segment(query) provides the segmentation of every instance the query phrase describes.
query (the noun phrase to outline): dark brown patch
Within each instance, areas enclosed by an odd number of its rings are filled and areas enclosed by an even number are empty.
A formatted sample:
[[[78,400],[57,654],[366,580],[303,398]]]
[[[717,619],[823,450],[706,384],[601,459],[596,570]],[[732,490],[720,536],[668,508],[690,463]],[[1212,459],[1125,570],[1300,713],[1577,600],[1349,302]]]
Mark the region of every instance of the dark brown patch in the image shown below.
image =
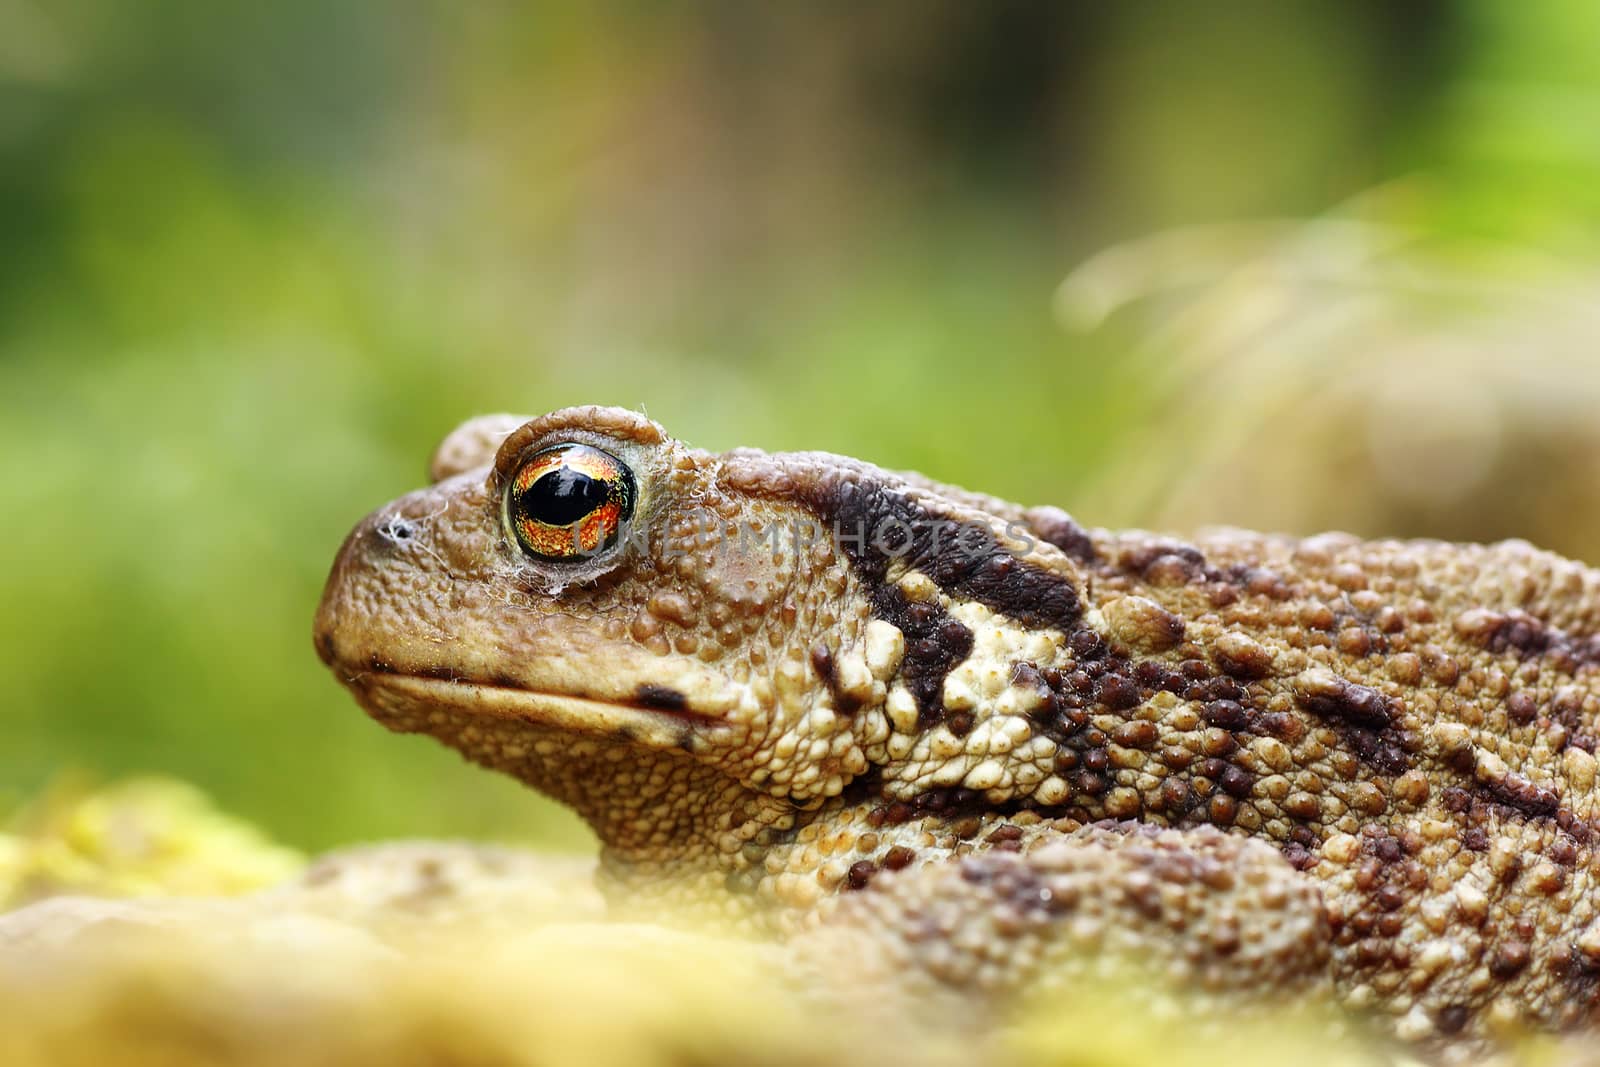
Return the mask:
[[[1148,631],[1145,638],[1150,651],[1165,651],[1178,645],[1183,641],[1187,633],[1187,624],[1183,618],[1164,609],[1148,618]]]
[[[1139,687],[1133,679],[1123,674],[1108,674],[1101,679],[1098,686],[1098,700],[1108,708],[1115,711],[1131,709],[1141,702]]]
[[[885,825],[902,825],[916,816],[916,809],[907,801],[894,801],[869,810],[867,818],[868,824],[874,828],[879,828]]]
[[[862,808],[882,799],[883,792],[881,767],[873,765],[865,772],[848,781],[839,799],[848,807],[853,808]]]
[[[688,709],[688,700],[684,694],[670,687],[653,683],[642,683],[635,691],[633,702],[644,708],[666,711],[682,711]]]
[[[1452,769],[1466,779],[1463,785],[1447,787],[1440,792],[1440,799],[1446,811],[1457,816],[1465,826],[1461,833],[1461,845],[1470,851],[1483,852],[1489,849],[1492,839],[1483,824],[1492,812],[1503,818],[1552,819],[1565,837],[1556,839],[1548,851],[1554,861],[1563,865],[1577,860],[1579,848],[1587,846],[1593,838],[1593,828],[1569,808],[1562,806],[1560,794],[1554,789],[1537,785],[1525,776],[1513,772],[1491,781],[1482,782],[1475,779],[1475,761],[1469,748],[1466,759],[1452,765]]]
[[[1009,678],[1012,685],[1032,689],[1042,694],[1049,692],[1049,687],[1037,665],[1027,661],[1018,661],[1013,663]]]
[[[1583,847],[1590,843],[1594,835],[1594,828],[1569,809],[1563,808],[1556,813],[1556,821],[1558,828],[1568,835],[1576,846]]]
[[[917,795],[912,803],[918,815],[930,815],[948,819],[961,818],[972,814],[989,812],[993,807],[986,802],[981,792],[961,787],[934,788]]]
[[[1524,690],[1519,690],[1510,694],[1506,701],[1507,712],[1512,722],[1518,725],[1527,725],[1535,720],[1538,710],[1538,705],[1532,694]]]
[[[1205,721],[1210,725],[1232,731],[1244,731],[1250,726],[1250,715],[1239,702],[1232,700],[1214,700],[1205,705],[1202,711]]]
[[[977,601],[1026,625],[1072,630],[1082,614],[1077,590],[1069,579],[1015,557],[992,530],[980,524],[959,522],[923,508],[900,489],[876,480],[846,477],[801,492],[807,503],[832,529],[834,540],[871,587],[884,584],[889,563],[895,559],[927,575],[941,590],[954,597]]]
[[[1278,601],[1285,601],[1294,595],[1294,590],[1286,579],[1277,572],[1247,564],[1234,564],[1225,571],[1226,584],[1243,589],[1253,596],[1259,596]]]
[[[1470,1019],[1471,1013],[1469,1007],[1463,1004],[1451,1004],[1440,1009],[1435,1016],[1435,1022],[1440,1032],[1446,1035],[1454,1035],[1459,1033],[1463,1030]]]
[[[1580,666],[1600,663],[1600,636],[1577,637],[1524,612],[1512,611],[1488,619],[1486,625],[1471,627],[1469,633],[1490,651],[1497,653],[1512,652],[1522,658],[1547,657],[1555,659],[1563,673],[1572,673]]]
[[[1491,801],[1501,804],[1529,818],[1546,818],[1556,816],[1561,808],[1559,795],[1555,790],[1538,786],[1521,774],[1509,773],[1500,778],[1480,784],[1480,788]]]
[[[814,671],[822,682],[830,689],[837,689],[837,677],[833,654],[824,643],[818,642],[810,648],[810,658]]]
[[[1237,647],[1218,645],[1213,647],[1212,653],[1219,667],[1226,674],[1238,679],[1253,680],[1265,677],[1271,672],[1272,660],[1270,652],[1254,642],[1249,642]]]
[[[1024,515],[1029,528],[1042,539],[1060,550],[1070,558],[1085,564],[1093,564],[1098,557],[1092,540],[1084,529],[1064,511],[1054,507],[1044,506],[1029,509]]]
[[[866,889],[869,882],[878,870],[878,865],[868,859],[863,860],[850,865],[850,870],[845,871],[845,889]]]
[[[1298,871],[1306,871],[1317,864],[1318,860],[1306,846],[1295,842],[1285,843],[1281,851],[1288,863]]]
[[[889,870],[900,870],[910,865],[916,858],[916,851],[904,846],[897,845],[890,848],[884,855],[882,863],[883,867]]]
[[[1396,776],[1404,773],[1412,767],[1410,755],[1405,748],[1369,730],[1354,726],[1336,727],[1338,732],[1354,754],[1364,763],[1385,775]]]
[[[962,787],[938,787],[917,795],[909,801],[895,801],[870,809],[867,822],[875,828],[887,825],[899,825],[920,819],[933,819],[945,824],[960,838],[970,838],[982,830],[982,816],[1010,817],[1025,812],[1070,813],[1079,811],[1065,805],[1051,806],[1040,805],[1030,797],[1014,797],[998,803],[988,802],[982,792]],[[1021,828],[1013,826],[997,827],[1000,842],[1010,841],[1014,844],[1021,840]],[[916,855],[907,848],[906,864]]]
[[[838,679],[836,663],[832,653],[823,643],[819,642],[810,647],[810,658],[813,668],[819,679],[832,695],[835,707],[840,713],[848,716],[854,714],[860,707],[860,701],[856,696],[842,692]]]
[[[1503,980],[1513,977],[1527,966],[1531,959],[1531,948],[1525,941],[1513,938],[1507,940],[1500,945],[1489,961],[1489,971],[1493,977]]]
[[[1593,960],[1572,945],[1567,945],[1564,951],[1559,948],[1551,954],[1549,965],[1553,974],[1562,981],[1575,1003],[1585,1005],[1593,1004],[1600,995],[1600,961]]]
[[[1567,686],[1557,690],[1548,709],[1548,715],[1551,721],[1558,723],[1568,731],[1567,743],[1591,753],[1600,747],[1592,731],[1592,724],[1588,723],[1583,716],[1584,692],[1576,687]]]
[[[975,838],[983,826],[982,816],[983,812],[961,816],[949,825],[957,840],[966,841]]]
[[[1342,679],[1335,679],[1333,684],[1315,691],[1301,691],[1297,693],[1304,708],[1321,718],[1340,720],[1351,725],[1371,730],[1384,730],[1390,727],[1395,708],[1392,701],[1374,689]]]
[[[917,702],[924,728],[942,719],[941,689],[947,672],[967,657],[972,648],[972,633],[935,602],[911,602],[886,577],[892,559],[927,575],[942,591],[956,598],[975,600],[1028,626],[1053,627],[1072,633],[1082,615],[1078,593],[1070,579],[1016,558],[988,527],[964,525],[924,509],[899,490],[875,481],[843,478],[811,492],[809,502],[819,517],[832,524],[835,541],[866,583],[874,614],[902,630],[907,646],[901,674]]]
[[[1248,698],[1248,689],[1235,679],[1220,676],[1187,683],[1180,692],[1186,700],[1202,703],[1223,700],[1242,702]]]
[[[859,890],[865,888],[878,871],[877,865],[872,860],[862,860],[852,865],[847,871],[845,879],[845,887],[849,890]]]
[[[1175,821],[1193,809],[1196,803],[1196,799],[1189,783],[1180,777],[1173,776],[1165,779],[1162,784],[1159,795],[1160,809]]]
[[[1153,585],[1166,587],[1195,583],[1227,584],[1226,574],[1210,565],[1204,553],[1192,545],[1170,539],[1156,539],[1126,547],[1114,564],[1116,570],[1134,575]]]
[[[1410,769],[1412,754],[1419,745],[1418,739],[1409,733],[1392,730],[1392,723],[1399,710],[1399,704],[1375,690],[1335,676],[1323,680],[1296,686],[1296,698],[1303,708],[1332,725],[1348,748],[1363,762],[1384,774],[1396,775]]]
[[[1500,617],[1497,624],[1485,634],[1485,644],[1490,651],[1501,652],[1509,649],[1524,657],[1542,655],[1555,646],[1569,640],[1559,630],[1549,627],[1541,621],[1525,613],[1513,611]]]
[[[937,603],[908,601],[897,587],[884,584],[872,592],[870,598],[876,615],[902,631],[906,643],[900,675],[918,705],[920,725],[925,728],[940,721],[943,715],[942,684],[949,671],[969,656],[973,642],[972,633]]]
[[[1219,783],[1225,792],[1239,800],[1249,796],[1255,784],[1254,776],[1235,765],[1230,764],[1222,773],[1219,779]]]

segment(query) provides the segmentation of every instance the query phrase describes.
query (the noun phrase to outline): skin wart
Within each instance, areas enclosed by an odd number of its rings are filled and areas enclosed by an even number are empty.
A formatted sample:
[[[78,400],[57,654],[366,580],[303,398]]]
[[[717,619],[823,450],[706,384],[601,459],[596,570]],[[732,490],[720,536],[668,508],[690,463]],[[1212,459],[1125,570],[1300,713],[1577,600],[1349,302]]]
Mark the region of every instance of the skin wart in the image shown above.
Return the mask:
[[[575,808],[603,842],[600,881],[615,909],[689,908],[785,938],[806,968],[841,968],[929,997],[1003,1004],[1024,990],[1091,979],[1096,956],[1127,958],[1223,1002],[1322,989],[1420,1049],[1447,1056],[1512,1031],[1583,1028],[1595,1021],[1600,975],[1595,748],[1600,726],[1600,573],[1516,541],[1488,546],[1211,532],[1192,540],[1083,528],[1056,508],[1026,508],[828,453],[698,452],[630,411],[594,407],[470,421],[439,446],[429,486],[378,509],[347,537],[314,623],[318,652],[369,714],[393,730],[424,733]],[[608,488],[612,542],[567,560],[531,554],[517,528],[520,484],[567,522]],[[629,482],[534,483],[532,475],[567,462],[561,445],[613,462]]]

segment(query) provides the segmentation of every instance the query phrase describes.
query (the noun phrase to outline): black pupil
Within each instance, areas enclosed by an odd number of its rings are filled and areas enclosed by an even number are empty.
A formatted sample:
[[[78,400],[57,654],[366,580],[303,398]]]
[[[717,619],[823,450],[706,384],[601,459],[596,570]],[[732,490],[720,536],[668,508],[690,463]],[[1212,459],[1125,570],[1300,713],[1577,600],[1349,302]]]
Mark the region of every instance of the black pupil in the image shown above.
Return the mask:
[[[605,483],[581,472],[568,468],[561,468],[541,476],[521,496],[519,502],[524,511],[535,520],[553,526],[567,526],[579,521],[606,502],[609,490]]]

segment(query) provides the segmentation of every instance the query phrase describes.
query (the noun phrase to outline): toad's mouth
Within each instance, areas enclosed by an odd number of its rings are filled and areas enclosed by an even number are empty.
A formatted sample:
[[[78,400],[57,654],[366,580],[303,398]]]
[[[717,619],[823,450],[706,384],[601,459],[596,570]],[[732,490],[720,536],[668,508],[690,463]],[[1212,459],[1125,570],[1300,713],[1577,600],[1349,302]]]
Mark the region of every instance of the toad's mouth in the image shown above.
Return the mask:
[[[569,733],[621,737],[661,747],[688,748],[697,737],[729,726],[723,715],[693,709],[675,690],[645,684],[629,699],[610,699],[543,692],[464,678],[441,678],[401,672],[369,672],[346,682],[369,713],[393,728],[411,732],[429,732],[428,715],[442,710],[467,721],[475,718],[522,722]]]

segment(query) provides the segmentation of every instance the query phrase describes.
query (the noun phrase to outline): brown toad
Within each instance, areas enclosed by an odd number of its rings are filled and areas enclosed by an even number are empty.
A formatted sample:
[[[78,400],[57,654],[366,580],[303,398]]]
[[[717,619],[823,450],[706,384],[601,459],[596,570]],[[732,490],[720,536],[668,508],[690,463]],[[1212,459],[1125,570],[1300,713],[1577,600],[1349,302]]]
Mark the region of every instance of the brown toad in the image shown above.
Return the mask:
[[[812,958],[995,1001],[1112,953],[1224,998],[1322,986],[1428,1048],[1467,1047],[1508,1028],[1574,1028],[1595,1019],[1600,969],[1595,749],[1600,703],[1600,573],[1517,542],[1488,546],[1211,532],[1193,540],[1082,528],[1060,510],[1019,506],[826,453],[698,452],[627,410],[590,406],[537,417],[476,419],[451,434],[433,458],[433,484],[373,512],[342,546],[316,619],[316,648],[369,713],[393,730],[424,732],[575,807],[602,840],[602,882],[614,904],[679,903],[812,944]]]

